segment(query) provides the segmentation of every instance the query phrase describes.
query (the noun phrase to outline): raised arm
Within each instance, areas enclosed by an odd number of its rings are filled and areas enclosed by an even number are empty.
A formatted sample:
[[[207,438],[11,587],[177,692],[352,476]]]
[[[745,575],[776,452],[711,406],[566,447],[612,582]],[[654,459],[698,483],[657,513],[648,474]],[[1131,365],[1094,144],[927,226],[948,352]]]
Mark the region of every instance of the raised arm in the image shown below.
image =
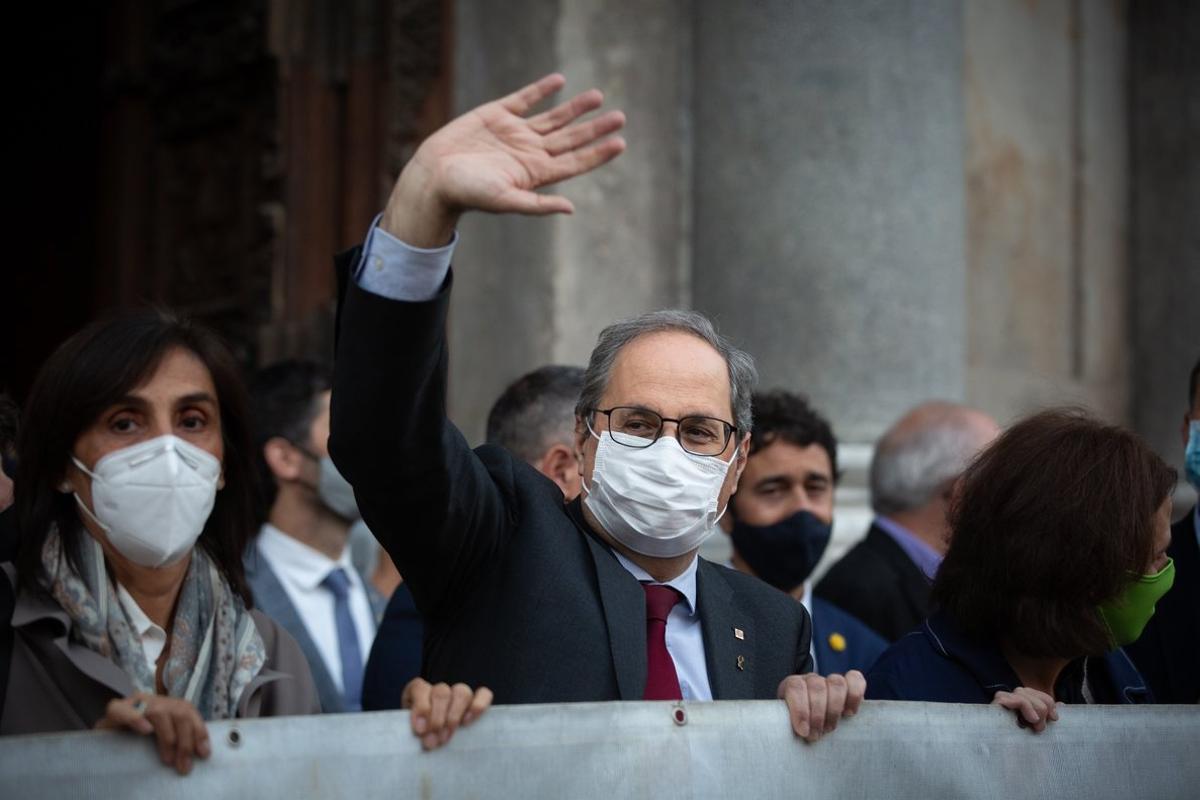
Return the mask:
[[[364,518],[401,570],[422,613],[437,615],[473,584],[478,571],[494,563],[512,522],[506,495],[444,415],[447,365],[445,326],[450,280],[438,271],[430,278],[428,257],[403,260],[410,248],[439,248],[451,242],[458,217],[467,210],[532,214],[571,213],[571,204],[563,197],[537,194],[537,189],[582,174],[612,159],[624,149],[624,141],[607,135],[623,127],[625,117],[617,111],[581,121],[603,101],[599,91],[588,91],[544,113],[526,117],[531,108],[563,86],[562,76],[550,75],[502,99],[480,106],[449,123],[424,142],[401,174],[371,240],[388,236],[387,259],[373,257],[364,269],[360,258],[343,265],[350,273],[340,302],[329,452],[354,488]],[[419,281],[409,279],[418,259],[424,273]],[[373,281],[379,272],[392,274],[383,284]],[[370,286],[362,272],[372,271]]]

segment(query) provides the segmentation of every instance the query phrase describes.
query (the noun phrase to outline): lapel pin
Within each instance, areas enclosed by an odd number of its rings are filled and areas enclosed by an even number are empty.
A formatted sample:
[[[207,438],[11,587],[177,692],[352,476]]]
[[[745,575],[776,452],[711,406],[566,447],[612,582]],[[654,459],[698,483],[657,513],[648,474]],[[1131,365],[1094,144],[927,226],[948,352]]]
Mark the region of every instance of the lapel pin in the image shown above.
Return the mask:
[[[733,630],[735,638],[739,640],[745,640],[745,635],[743,630],[735,627]]]
[[[745,667],[745,659],[744,655],[737,655],[737,669],[744,671]]]

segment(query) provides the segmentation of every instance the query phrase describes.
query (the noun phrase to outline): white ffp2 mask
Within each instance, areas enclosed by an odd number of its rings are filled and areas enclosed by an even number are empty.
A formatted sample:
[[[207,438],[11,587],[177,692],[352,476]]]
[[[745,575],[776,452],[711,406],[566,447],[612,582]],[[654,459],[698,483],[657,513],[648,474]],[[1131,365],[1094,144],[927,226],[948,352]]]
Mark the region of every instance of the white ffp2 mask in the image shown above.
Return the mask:
[[[730,460],[687,453],[674,437],[664,436],[647,448],[632,448],[618,444],[608,436],[593,434],[598,440],[590,487],[585,482],[583,503],[608,533],[631,550],[652,557],[673,557],[682,555],[697,547],[715,531],[724,509],[718,510],[720,490],[737,455],[736,447]]]
[[[104,455],[90,471],[73,455],[73,463],[91,478],[92,510],[75,494],[79,507],[102,528],[113,547],[132,562],[152,569],[176,562],[193,548],[213,507],[221,470],[221,462],[210,453],[172,435],[165,435]]]

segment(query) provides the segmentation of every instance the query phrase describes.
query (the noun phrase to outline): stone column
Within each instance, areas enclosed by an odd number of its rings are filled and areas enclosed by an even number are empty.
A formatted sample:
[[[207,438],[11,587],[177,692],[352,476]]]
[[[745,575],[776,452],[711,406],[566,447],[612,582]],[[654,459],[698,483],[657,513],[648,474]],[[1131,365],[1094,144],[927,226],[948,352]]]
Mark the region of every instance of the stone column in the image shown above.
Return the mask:
[[[515,89],[551,71],[561,71],[569,81],[560,99],[596,85],[606,93],[606,107],[625,109],[629,149],[614,165],[561,187],[577,208],[574,217],[529,218],[470,215],[461,223],[451,321],[451,415],[473,443],[481,441],[487,410],[506,384],[523,373],[548,362],[584,364],[601,327],[618,319],[658,307],[688,304],[690,196],[690,129],[688,117],[691,55],[689,3],[678,1],[618,5],[596,0],[516,0],[499,4],[487,0],[459,0],[456,6],[455,104],[459,112]]]
[[[1132,293],[1133,347],[1132,394],[1135,426],[1166,459],[1182,468],[1181,420],[1186,407],[1188,374],[1200,355],[1200,61],[1195,50],[1200,39],[1200,5],[1186,2],[1137,2],[1130,9],[1131,136],[1134,171],[1132,193]],[[1176,517],[1190,509],[1193,495],[1186,487],[1176,498]]]
[[[817,407],[831,414],[842,439],[870,442],[907,407],[927,397],[964,397],[965,292],[961,14],[957,3],[918,0],[847,3],[781,1],[750,4],[711,2],[700,3],[696,26],[694,298],[696,307],[716,317],[723,331],[757,356],[764,386],[780,386],[808,393]]]
[[[962,59],[961,8],[950,0],[885,0],[851,3],[776,1],[753,3],[710,1],[695,5],[693,296],[696,308],[714,316],[722,331],[756,356],[764,386],[804,392],[833,423],[851,473],[839,493],[838,533],[826,564],[862,532],[869,517],[863,483],[873,440],[908,407],[927,398],[964,399],[966,364]]]
[[[973,0],[965,4],[964,27],[965,58],[968,291],[968,398],[1005,422],[1041,406],[1067,403],[1083,405],[1118,423],[1128,420],[1129,327],[1125,308],[1128,274],[1128,153],[1126,93],[1125,22],[1122,4],[1059,0],[1030,4],[1013,0]]]

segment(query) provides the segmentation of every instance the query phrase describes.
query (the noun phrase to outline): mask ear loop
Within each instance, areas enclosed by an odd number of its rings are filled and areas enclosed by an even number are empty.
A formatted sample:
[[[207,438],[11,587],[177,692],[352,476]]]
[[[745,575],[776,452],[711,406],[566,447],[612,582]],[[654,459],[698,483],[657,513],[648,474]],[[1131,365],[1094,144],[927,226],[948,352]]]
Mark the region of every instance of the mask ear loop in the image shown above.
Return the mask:
[[[78,493],[73,490],[68,482],[65,478],[59,487],[59,491],[63,493],[70,493],[74,498],[78,507],[82,510],[84,514],[106,533],[111,533],[111,528],[100,520],[95,514],[82,500]],[[76,457],[72,455],[71,460],[74,465],[94,482],[99,478],[90,470]]]
[[[90,519],[106,533],[111,533],[111,528],[100,520],[85,504],[76,492],[71,492],[78,506],[84,513]]]
[[[596,432],[591,424],[593,412],[589,412],[584,418],[585,425],[590,435],[598,441],[601,441],[601,435]],[[590,495],[591,491],[587,484],[585,477],[581,473],[580,478],[581,489],[585,495]],[[583,458],[583,454],[581,449],[579,457],[582,463]]]

